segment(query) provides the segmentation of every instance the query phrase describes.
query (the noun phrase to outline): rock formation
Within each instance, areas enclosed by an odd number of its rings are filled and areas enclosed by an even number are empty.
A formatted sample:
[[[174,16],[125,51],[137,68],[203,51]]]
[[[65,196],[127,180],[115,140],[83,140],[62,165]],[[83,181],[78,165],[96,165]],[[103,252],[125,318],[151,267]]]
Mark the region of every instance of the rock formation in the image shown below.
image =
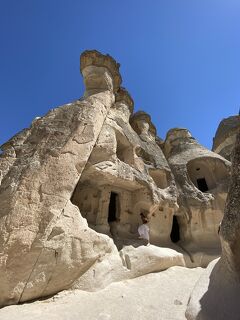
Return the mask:
[[[231,155],[235,142],[237,133],[240,129],[240,115],[235,115],[237,116],[231,116],[221,121],[217,129],[215,136],[213,140],[213,145],[212,150],[230,161],[231,161]]]
[[[232,177],[223,220],[221,226],[220,234],[222,249],[222,254],[220,260],[216,260],[212,262],[199,280],[191,296],[186,314],[188,320],[210,320],[214,319],[223,320],[227,319],[231,320],[235,320],[239,319],[240,309],[239,301],[240,291],[240,208],[240,133],[238,133],[236,141],[235,148],[233,155],[232,172]]]
[[[1,156],[1,163],[2,181],[0,189],[0,200],[1,204],[0,219],[0,280],[1,286],[0,305],[16,303],[42,296],[47,296],[67,288],[99,259],[115,250],[114,246],[108,237],[96,233],[87,227],[87,223],[81,216],[77,208],[70,201],[72,194],[92,151],[101,130],[107,114],[115,100],[114,91],[119,90],[117,86],[121,77],[117,77],[119,67],[111,57],[101,55],[96,52],[86,52],[81,63],[81,69],[84,76],[87,98],[80,100],[50,111],[47,115],[34,121],[29,129],[22,132],[9,141],[3,147],[4,152]]]
[[[183,267],[175,266],[161,272],[156,272],[132,279],[113,283],[102,290],[90,292],[80,290],[68,291],[64,291],[46,299],[24,304],[7,307],[0,309],[0,320],[12,320],[16,318],[19,320],[40,320],[44,319],[51,320],[73,320],[77,319],[86,320],[108,320],[106,319],[117,320],[127,319],[136,320],[143,319],[154,320],[158,319],[165,320],[180,320],[185,319],[184,315],[190,292],[192,291],[194,284],[198,279],[203,271],[203,268],[195,268],[191,269]]]
[[[178,200],[179,209],[173,218],[174,228],[180,231],[177,235],[172,234],[172,240],[175,241],[181,240],[177,243],[190,254],[193,265],[198,266],[206,266],[212,259],[220,254],[220,247],[219,238],[217,233],[218,227],[223,215],[223,210],[227,194],[227,190],[230,166],[230,162],[227,161],[219,155],[208,150],[199,144],[186,129],[171,129],[167,134],[164,146],[164,152],[173,173],[179,191]]]
[[[33,121],[30,127],[19,133],[2,146],[0,161],[1,182],[0,189],[0,281],[1,285],[0,305],[13,304],[53,294],[62,290],[77,288],[92,290],[103,287],[112,282],[135,277],[150,272],[163,270],[173,265],[203,266],[214,257],[218,248],[217,228],[222,215],[227,189],[229,162],[220,156],[201,147],[185,128],[169,130],[165,143],[158,137],[150,116],[142,111],[133,114],[133,101],[129,93],[121,87],[121,77],[118,63],[111,57],[95,51],[86,51],[81,55],[80,67],[86,89],[83,98],[52,110],[48,114]],[[141,212],[149,219],[151,243],[156,246],[142,247],[137,234]],[[164,245],[175,250],[159,248]]]
[[[140,222],[140,212],[144,212],[148,215],[154,214],[152,221],[151,234],[152,243],[161,242],[165,236],[164,215],[169,217],[177,208],[177,196],[175,183],[168,164],[161,150],[155,141],[156,132],[149,116],[143,112],[139,112],[132,116],[129,124],[129,118],[132,111],[131,98],[127,92],[120,89],[120,93],[117,97],[116,103],[111,109],[107,117],[92,153],[72,197],[72,202],[79,207],[81,213],[88,221],[90,226],[97,231],[112,235],[115,240],[127,242],[127,240],[136,238],[137,228]],[[159,233],[161,227],[164,231]]]

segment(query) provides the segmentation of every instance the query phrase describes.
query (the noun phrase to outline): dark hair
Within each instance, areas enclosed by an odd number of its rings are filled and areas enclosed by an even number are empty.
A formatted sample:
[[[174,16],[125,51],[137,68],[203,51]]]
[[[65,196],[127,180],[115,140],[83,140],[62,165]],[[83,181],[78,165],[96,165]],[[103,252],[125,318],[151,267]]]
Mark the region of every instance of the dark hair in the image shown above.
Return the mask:
[[[144,214],[145,213],[140,213],[141,219],[143,223],[144,224],[145,224],[149,222],[148,219]]]

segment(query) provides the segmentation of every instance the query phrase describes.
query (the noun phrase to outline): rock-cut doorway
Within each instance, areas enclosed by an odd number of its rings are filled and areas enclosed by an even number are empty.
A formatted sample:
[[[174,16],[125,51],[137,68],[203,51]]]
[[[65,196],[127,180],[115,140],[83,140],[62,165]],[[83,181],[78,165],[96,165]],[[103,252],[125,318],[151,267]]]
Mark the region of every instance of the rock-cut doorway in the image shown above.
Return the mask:
[[[177,243],[180,239],[180,230],[177,216],[175,215],[174,214],[172,224],[172,228],[170,236],[171,240],[173,243]]]
[[[108,212],[108,223],[109,223],[113,222],[117,220],[118,210],[118,194],[114,192],[111,192],[110,197]]]

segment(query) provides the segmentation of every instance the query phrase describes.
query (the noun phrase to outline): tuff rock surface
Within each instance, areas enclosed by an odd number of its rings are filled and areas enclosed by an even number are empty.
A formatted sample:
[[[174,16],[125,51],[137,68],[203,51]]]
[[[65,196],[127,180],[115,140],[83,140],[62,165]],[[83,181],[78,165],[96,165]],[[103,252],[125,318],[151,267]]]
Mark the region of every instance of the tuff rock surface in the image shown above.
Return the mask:
[[[195,283],[204,270],[201,268],[190,269],[176,266],[161,272],[148,274],[144,276],[129,280],[113,283],[104,289],[94,292],[89,292],[80,290],[68,291],[64,291],[48,299],[19,305],[13,305],[0,309],[0,320],[11,320],[16,318],[19,320],[40,320],[44,319],[53,320],[73,320],[77,319],[98,320],[120,320],[124,319],[139,320],[186,320],[184,314],[189,295]]]
[[[127,90],[121,87],[121,77],[118,63],[111,57],[93,50],[84,52],[81,56],[80,67],[86,89],[83,98],[52,110],[47,115],[35,119],[29,128],[19,133],[3,145],[0,157],[0,281],[0,306],[18,303],[54,294],[62,290],[73,289],[96,290],[114,282],[165,269],[173,265],[204,266],[219,253],[217,229],[222,216],[227,190],[230,162],[198,144],[185,129],[170,130],[165,141],[158,137],[150,116],[142,111],[133,114],[133,100]],[[141,222],[140,211],[149,221],[151,246],[145,247],[138,238],[137,229]],[[158,248],[164,246],[169,249]]]
[[[219,237],[217,232],[219,224],[222,219],[223,211],[228,189],[228,183],[231,164],[221,156],[203,147],[191,135],[187,129],[174,128],[168,131],[164,146],[164,152],[178,187],[178,202],[179,208],[175,215],[175,219],[180,226],[181,234],[178,244],[190,254],[193,266],[207,266],[210,261],[220,255],[220,246]]]
[[[231,116],[221,121],[217,129],[215,136],[213,140],[213,145],[212,150],[230,161],[231,161],[231,156],[234,146],[236,139],[237,132],[240,130],[240,115],[234,115],[236,116]]]
[[[191,295],[186,314],[188,320],[210,320],[214,319],[223,320],[227,319],[231,320],[235,320],[239,319],[240,309],[239,301],[240,291],[240,133],[238,133],[236,140],[235,148],[233,153],[232,174],[230,187],[220,233],[222,252],[221,258],[212,262],[199,280]]]

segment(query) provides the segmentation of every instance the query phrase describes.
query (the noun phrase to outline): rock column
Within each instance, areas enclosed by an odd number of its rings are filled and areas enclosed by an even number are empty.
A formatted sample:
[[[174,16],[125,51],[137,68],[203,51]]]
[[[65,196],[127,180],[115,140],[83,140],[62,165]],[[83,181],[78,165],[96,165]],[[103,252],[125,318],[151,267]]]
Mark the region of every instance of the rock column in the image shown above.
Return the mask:
[[[92,151],[102,127],[107,114],[116,99],[114,94],[118,89],[122,79],[118,71],[119,65],[109,55],[103,55],[96,51],[85,51],[81,57],[81,69],[86,87],[85,98],[52,110],[45,116],[34,121],[28,132],[28,136],[16,151],[16,157],[3,178],[0,188],[0,281],[1,285],[0,296],[0,306],[16,303],[52,294],[69,287],[102,255],[112,250],[111,243],[104,237],[87,228],[86,222],[81,216],[78,209],[70,202],[71,196]],[[1,157],[1,164],[4,168],[3,163],[7,158]]]
[[[222,255],[220,259],[212,262],[199,280],[190,298],[186,314],[188,320],[210,320],[214,319],[223,320],[239,320],[240,308],[239,300],[240,294],[240,132],[237,137],[234,151],[232,159],[232,175],[230,187],[226,204],[224,217],[221,226],[220,234],[222,249]]]

